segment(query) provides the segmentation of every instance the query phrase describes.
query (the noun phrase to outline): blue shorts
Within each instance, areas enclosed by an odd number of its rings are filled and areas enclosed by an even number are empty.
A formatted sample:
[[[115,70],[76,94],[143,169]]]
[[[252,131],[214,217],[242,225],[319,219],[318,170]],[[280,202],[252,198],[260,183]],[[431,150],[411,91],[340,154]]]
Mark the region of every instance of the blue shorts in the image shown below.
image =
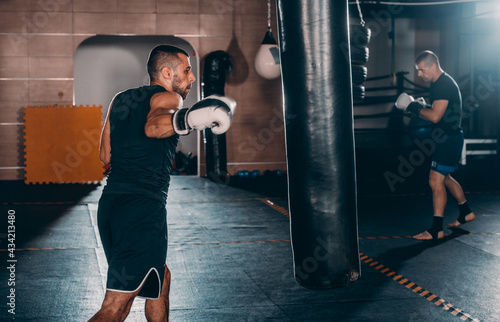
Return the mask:
[[[99,200],[98,215],[98,225],[100,236],[108,264],[107,283],[107,290],[119,292],[131,293],[141,289],[137,296],[156,300],[160,295],[163,283],[166,262],[168,237],[167,230],[166,207],[158,200],[141,195],[123,194],[103,194]]]
[[[458,134],[447,134],[444,142],[436,143],[436,147],[434,153],[431,165],[431,170],[435,171],[445,176],[449,174],[454,172],[458,167],[461,158],[464,141],[464,138],[462,133]]]

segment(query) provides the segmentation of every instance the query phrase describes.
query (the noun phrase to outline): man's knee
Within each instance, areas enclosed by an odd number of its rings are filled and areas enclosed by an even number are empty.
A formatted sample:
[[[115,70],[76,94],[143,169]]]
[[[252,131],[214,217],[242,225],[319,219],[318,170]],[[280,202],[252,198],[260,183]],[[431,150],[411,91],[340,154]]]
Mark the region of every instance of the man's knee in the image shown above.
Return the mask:
[[[138,291],[134,292],[123,292],[109,291],[109,289],[106,293],[103,303],[103,305],[107,305],[120,306],[126,307],[126,306],[129,302],[134,300],[138,293]]]
[[[88,321],[91,322],[99,322],[104,321],[108,322],[113,321],[124,321],[128,314],[128,310],[117,306],[109,305],[104,305],[103,303],[103,305],[99,311]]]
[[[162,288],[161,292],[161,296],[163,297],[167,297],[168,299],[169,288],[170,290],[171,277],[171,273],[166,264],[165,266],[164,279]]]
[[[432,170],[429,176],[429,184],[432,190],[437,189],[444,187],[444,185],[446,177],[439,173]]]
[[[108,291],[103,302],[101,311],[102,309],[110,313],[119,315],[128,314],[129,309],[137,294],[137,292],[131,293],[122,293],[116,292]]]
[[[101,309],[100,308],[100,313],[106,315],[104,316],[116,318],[116,320],[120,320],[118,319],[121,318],[125,310],[125,308],[116,306],[111,304],[109,305],[103,305]]]

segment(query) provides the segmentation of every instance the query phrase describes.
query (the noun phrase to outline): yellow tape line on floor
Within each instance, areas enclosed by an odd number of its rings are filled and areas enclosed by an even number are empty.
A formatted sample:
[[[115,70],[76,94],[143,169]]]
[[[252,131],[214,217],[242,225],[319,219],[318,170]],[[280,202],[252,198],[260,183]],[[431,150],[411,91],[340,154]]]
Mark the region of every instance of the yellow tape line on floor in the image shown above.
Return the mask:
[[[436,295],[418,285],[401,275],[393,271],[377,261],[362,253],[360,253],[360,260],[371,267],[375,269],[386,276],[397,282],[408,289],[426,299],[432,303],[455,316],[460,317],[461,320],[466,321],[478,322],[481,320],[474,318],[472,318],[470,314],[466,313],[461,309],[457,307]]]

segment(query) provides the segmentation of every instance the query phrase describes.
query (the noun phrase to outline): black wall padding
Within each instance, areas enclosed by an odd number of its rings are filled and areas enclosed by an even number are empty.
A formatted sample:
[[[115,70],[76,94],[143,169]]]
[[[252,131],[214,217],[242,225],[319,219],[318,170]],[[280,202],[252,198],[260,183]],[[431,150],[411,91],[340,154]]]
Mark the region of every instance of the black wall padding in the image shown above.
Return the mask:
[[[349,48],[347,0],[278,0],[278,23],[283,87],[289,194],[289,206],[291,222],[291,236],[294,261],[295,278],[300,285],[313,289],[324,289],[346,286],[357,280],[360,275],[360,266],[358,245],[355,165],[353,123],[353,107],[351,93],[350,62]]]
[[[231,69],[231,60],[229,54],[220,50],[209,53],[205,58],[203,74],[203,96],[206,97],[215,94],[225,96],[225,85],[227,72]],[[224,183],[227,179],[227,165],[226,138],[226,134],[214,135],[210,129],[204,130],[206,171],[207,177],[215,181]]]

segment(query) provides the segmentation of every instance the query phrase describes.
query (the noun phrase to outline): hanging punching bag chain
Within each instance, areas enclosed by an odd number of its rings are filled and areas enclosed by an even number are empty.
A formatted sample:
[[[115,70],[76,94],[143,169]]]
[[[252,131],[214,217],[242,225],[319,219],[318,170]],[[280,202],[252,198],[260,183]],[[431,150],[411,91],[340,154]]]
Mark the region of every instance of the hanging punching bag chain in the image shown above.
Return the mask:
[[[268,8],[267,15],[267,26],[268,30],[271,30],[271,5],[270,0],[267,0],[267,10]]]
[[[361,26],[365,26],[365,22],[363,18],[363,15],[361,9],[359,0],[356,0],[357,7],[359,14],[360,18],[360,22]]]

